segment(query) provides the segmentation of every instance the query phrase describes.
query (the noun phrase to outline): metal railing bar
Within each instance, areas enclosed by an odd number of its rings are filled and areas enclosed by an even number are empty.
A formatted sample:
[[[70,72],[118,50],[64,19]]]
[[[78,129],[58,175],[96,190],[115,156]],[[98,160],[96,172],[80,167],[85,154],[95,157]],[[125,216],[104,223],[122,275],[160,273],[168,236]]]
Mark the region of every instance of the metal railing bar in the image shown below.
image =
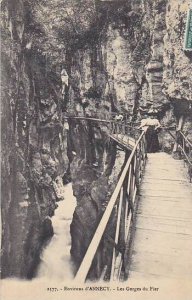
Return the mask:
[[[130,191],[131,179],[132,169],[132,165],[130,164],[129,170],[128,183],[127,192],[129,197]]]
[[[101,274],[99,282],[100,281],[101,283],[104,279],[107,271],[107,265],[105,265]]]
[[[125,128],[129,128],[131,129],[134,127],[129,124],[125,124],[127,123],[120,121],[116,121],[112,119],[102,119],[95,117],[78,116],[65,116],[62,118],[67,119],[72,119],[87,120],[101,122],[115,124],[122,129],[122,126],[125,130]],[[137,128],[135,129],[139,132],[140,130]]]
[[[183,138],[186,142],[187,143],[189,144],[192,149],[192,142],[190,141],[189,140],[184,134],[182,131],[179,131],[179,132]]]
[[[115,268],[114,273],[114,278],[113,276],[114,280],[114,281],[119,280],[121,272],[121,267],[123,262],[122,259],[122,255],[123,254],[119,253],[116,259],[116,264],[119,266]]]
[[[192,166],[192,162],[190,160],[188,156],[183,148],[183,146],[182,148],[179,144],[179,147],[182,151],[186,159],[191,166]]]
[[[173,134],[168,131],[171,136],[172,136],[178,145],[178,147],[183,153],[186,159],[190,166],[192,166],[192,162],[186,152],[185,149],[186,144],[184,143],[187,143],[192,149],[192,143],[189,141],[181,130],[178,130],[180,131],[176,131],[181,135],[182,139],[182,140],[180,143],[177,138],[178,137],[173,136]]]

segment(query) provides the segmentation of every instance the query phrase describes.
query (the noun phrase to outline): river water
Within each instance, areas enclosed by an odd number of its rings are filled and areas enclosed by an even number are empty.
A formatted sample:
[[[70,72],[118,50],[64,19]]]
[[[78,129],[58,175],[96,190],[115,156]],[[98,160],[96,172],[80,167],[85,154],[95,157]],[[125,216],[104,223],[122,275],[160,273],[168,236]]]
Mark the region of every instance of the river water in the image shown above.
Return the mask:
[[[45,247],[41,255],[41,262],[37,274],[36,279],[41,278],[57,280],[69,280],[73,278],[72,262],[70,256],[71,241],[70,230],[70,226],[76,205],[76,199],[73,195],[72,186],[71,182],[63,188],[64,194],[64,200],[59,202],[58,203],[58,207],[55,211],[55,215],[51,218],[54,231],[54,234],[49,243]]]
[[[41,255],[41,262],[38,269],[36,277],[32,280],[22,280],[15,278],[2,280],[0,284],[0,298],[7,300],[31,300],[35,299],[40,300],[51,300],[55,299],[56,294],[48,292],[48,288],[57,287],[59,288],[68,283],[71,284],[73,277],[73,271],[70,253],[71,243],[70,226],[76,205],[76,199],[73,195],[72,184],[70,183],[63,187],[62,190],[64,200],[60,201],[54,215],[51,219],[53,224],[54,234],[53,236],[44,248]]]

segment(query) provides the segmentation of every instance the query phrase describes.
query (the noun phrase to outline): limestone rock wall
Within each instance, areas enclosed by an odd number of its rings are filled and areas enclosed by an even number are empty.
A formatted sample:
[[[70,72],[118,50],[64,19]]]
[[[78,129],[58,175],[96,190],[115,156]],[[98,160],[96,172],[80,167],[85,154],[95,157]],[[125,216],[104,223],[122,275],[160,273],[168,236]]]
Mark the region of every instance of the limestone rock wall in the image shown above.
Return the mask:
[[[192,136],[191,122],[192,118],[192,110],[191,106],[192,96],[192,59],[191,52],[184,52],[184,37],[185,27],[187,15],[187,11],[190,6],[190,1],[174,1],[168,0],[166,8],[166,32],[164,36],[164,51],[163,60],[164,64],[163,77],[163,82],[164,92],[166,96],[171,102],[174,108],[174,114],[177,120],[183,114],[185,117],[184,126],[184,130],[187,134],[189,139],[191,140]]]
[[[28,47],[30,39],[30,33],[27,29],[26,17],[27,11],[23,1],[7,1],[3,7],[2,19],[3,25],[2,38],[4,42],[1,49],[2,53],[2,119],[1,126],[2,134],[1,138],[2,145],[1,188],[2,210],[2,268],[1,273],[2,277],[10,277],[30,278],[34,276],[35,269],[39,261],[39,256],[43,242],[53,234],[53,230],[50,218],[54,213],[59,197],[56,187],[58,181],[64,174],[68,168],[67,145],[67,133],[63,126],[63,122],[58,99],[52,86],[52,82],[46,77],[44,60],[42,56]]]
[[[154,1],[132,1],[114,4],[103,4],[99,9],[100,15],[105,14],[106,22],[98,39],[73,53],[71,72],[71,78],[72,82],[69,93],[68,111],[75,112],[80,115],[97,116],[103,117],[108,116],[110,112],[121,112],[128,113],[131,120],[140,120],[150,108],[155,108],[163,126],[178,125],[179,117],[184,113],[186,117],[184,127],[190,138],[190,110],[188,109],[191,99],[189,86],[191,85],[191,58],[183,50],[184,31],[188,6],[180,1],[158,0]],[[95,152],[97,147],[93,131],[90,131],[90,124],[76,124],[81,133],[75,139],[75,145],[78,141],[82,157],[74,157],[70,165],[74,190],[78,203],[71,228],[72,240],[72,248],[71,252],[77,266],[81,260],[92,236],[102,211],[101,206],[106,195],[112,192],[108,185],[108,178],[103,170],[105,162],[103,157],[104,153],[99,157],[100,178],[98,179],[92,164],[96,156]],[[169,152],[173,150],[174,141],[169,134],[163,131],[159,134],[162,149]],[[92,189],[97,191],[97,201],[93,198]],[[112,165],[118,164],[120,160],[117,156]],[[102,265],[97,261],[94,269],[98,271],[98,266]],[[113,181],[117,180],[119,173],[113,175]],[[75,135],[75,129],[70,128],[71,135]],[[111,149],[107,155],[111,156],[113,150]],[[85,131],[90,132],[90,136],[86,136]],[[105,141],[104,135],[100,141]],[[103,134],[103,128],[99,127],[101,131]],[[177,93],[175,86],[179,89]]]

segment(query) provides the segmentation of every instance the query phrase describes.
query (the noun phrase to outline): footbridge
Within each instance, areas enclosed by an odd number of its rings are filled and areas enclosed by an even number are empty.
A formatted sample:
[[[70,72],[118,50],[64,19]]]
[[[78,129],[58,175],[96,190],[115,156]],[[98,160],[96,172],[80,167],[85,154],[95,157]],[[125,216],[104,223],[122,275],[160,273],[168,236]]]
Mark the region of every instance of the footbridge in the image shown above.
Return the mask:
[[[123,122],[117,122],[112,119],[108,120],[88,117],[84,117],[66,116],[66,118],[89,120],[108,124],[110,138],[117,142],[119,146],[128,150],[130,154],[113,193],[102,216],[83,259],[77,272],[74,281],[81,283],[85,282],[88,277],[90,270],[95,263],[101,251],[101,244],[108,234],[108,223],[113,219],[115,230],[111,237],[111,244],[110,258],[100,271],[100,280],[117,281],[131,280],[133,278],[161,278],[176,278],[190,276],[192,277],[192,262],[191,258],[192,240],[192,187],[191,183],[192,169],[192,144],[181,130],[174,131],[164,127],[162,130],[167,130],[175,141],[181,160],[176,160],[170,155],[164,152],[152,153],[146,153],[146,145],[145,132],[141,130],[134,124]]]

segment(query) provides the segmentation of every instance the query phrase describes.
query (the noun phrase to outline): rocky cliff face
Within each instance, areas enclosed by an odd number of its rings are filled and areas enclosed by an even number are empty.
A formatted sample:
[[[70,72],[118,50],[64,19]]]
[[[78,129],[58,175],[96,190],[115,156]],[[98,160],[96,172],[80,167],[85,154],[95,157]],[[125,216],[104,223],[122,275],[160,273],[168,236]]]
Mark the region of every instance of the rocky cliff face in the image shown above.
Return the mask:
[[[184,52],[183,48],[184,44],[184,35],[186,20],[186,12],[188,9],[191,1],[173,1],[169,0],[167,4],[166,11],[166,31],[164,37],[164,51],[163,60],[164,64],[163,75],[163,82],[164,92],[167,98],[169,99],[173,106],[173,112],[177,121],[181,115],[184,115],[185,121],[184,119],[183,129],[187,134],[189,139],[192,140],[192,130],[191,126],[192,114],[191,104],[192,98],[191,90],[192,80],[191,76],[192,68],[192,59],[191,52]]]
[[[63,176],[68,167],[68,159],[66,154],[67,134],[62,125],[62,116],[58,98],[56,94],[54,84],[46,74],[44,61],[42,56],[30,48],[31,33],[28,27],[29,8],[25,2],[19,0],[3,3],[2,21],[4,26],[2,37],[4,44],[2,48],[2,61],[3,65],[2,76],[2,174],[2,277],[13,276],[24,278],[31,278],[34,274],[35,268],[39,261],[39,256],[43,241],[50,237],[53,233],[50,217],[54,214],[58,198],[56,186],[59,178]]]
[[[73,54],[74,63],[71,70],[72,81],[76,83],[76,89],[71,85],[68,107],[68,111],[75,111],[78,115],[86,114],[90,116],[97,114],[101,117],[108,115],[110,111],[128,113],[131,120],[140,120],[147,110],[153,108],[157,110],[160,121],[166,126],[177,125],[180,117],[184,114],[185,118],[184,128],[191,139],[191,110],[189,109],[191,100],[189,86],[191,82],[190,74],[191,68],[191,59],[183,50],[183,44],[187,5],[169,1],[157,1],[130,1],[126,3],[101,4],[98,8],[100,15],[104,14],[107,20],[102,29],[98,39],[80,49]],[[71,165],[71,172],[80,171],[79,176],[72,175],[74,190],[78,203],[72,225],[72,256],[78,265],[81,260],[96,226],[100,213],[92,197],[91,188],[98,192],[97,203],[102,204],[105,193],[110,192],[104,172],[100,170],[101,181],[96,179],[93,168],[89,165],[89,172],[84,172],[85,168],[84,161],[85,156],[81,159],[74,158]],[[161,147],[166,151],[172,152],[174,141],[167,132],[162,132],[160,135]],[[80,137],[87,143],[91,138]],[[89,192],[83,191],[87,186],[89,186]],[[104,163],[101,155],[99,162]],[[84,174],[83,178],[79,179],[80,174]],[[175,26],[171,23],[174,18]],[[82,105],[84,99],[86,107]],[[94,132],[90,133],[94,138]],[[102,188],[104,189],[100,195]]]
[[[112,112],[128,112],[130,120],[139,121],[150,107],[157,109],[160,121],[165,125],[177,125],[180,117],[184,115],[184,129],[192,140],[191,117],[191,54],[183,52],[183,43],[186,14],[190,1],[178,0],[137,0],[105,2],[82,0],[83,5],[89,3],[92,23],[84,12],[78,15],[82,17],[77,28],[74,20],[76,11],[71,2],[48,1],[46,5],[38,8],[35,15],[34,6],[30,1],[3,1],[3,35],[5,43],[2,49],[3,77],[2,151],[3,155],[2,168],[3,259],[2,276],[32,277],[38,260],[43,240],[52,234],[52,230],[50,218],[53,214],[57,201],[60,196],[57,192],[57,184],[65,174],[70,172],[74,194],[78,200],[71,227],[72,244],[71,253],[77,269],[80,263],[104,209],[117,181],[126,157],[118,152],[115,144],[110,141],[107,135],[109,129],[105,124],[100,125],[91,121],[70,120],[68,130],[63,117],[65,112],[78,115],[98,116],[105,119]],[[99,253],[90,277],[99,276],[103,263],[107,258],[108,242],[104,241],[103,257]],[[60,67],[63,62],[69,75],[69,84],[63,99],[61,93]],[[170,152],[175,142],[163,131],[160,136],[162,148]],[[65,3],[74,13],[71,19],[62,19],[62,8]],[[54,17],[51,21],[57,20],[51,27],[49,17],[55,13],[59,20]],[[40,19],[41,8],[46,19]],[[69,27],[68,23],[72,24],[74,32]],[[33,18],[39,21],[34,25]]]

